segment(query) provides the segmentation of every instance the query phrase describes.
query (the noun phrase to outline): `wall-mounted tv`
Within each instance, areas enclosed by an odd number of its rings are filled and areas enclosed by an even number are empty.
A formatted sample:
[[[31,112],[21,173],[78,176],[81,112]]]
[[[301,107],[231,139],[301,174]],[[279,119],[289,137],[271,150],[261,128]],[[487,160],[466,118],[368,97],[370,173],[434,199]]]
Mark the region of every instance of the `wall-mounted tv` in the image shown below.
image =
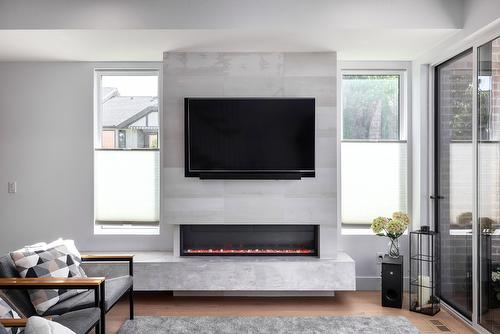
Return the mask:
[[[296,179],[315,176],[315,98],[185,98],[185,176],[209,179]]]

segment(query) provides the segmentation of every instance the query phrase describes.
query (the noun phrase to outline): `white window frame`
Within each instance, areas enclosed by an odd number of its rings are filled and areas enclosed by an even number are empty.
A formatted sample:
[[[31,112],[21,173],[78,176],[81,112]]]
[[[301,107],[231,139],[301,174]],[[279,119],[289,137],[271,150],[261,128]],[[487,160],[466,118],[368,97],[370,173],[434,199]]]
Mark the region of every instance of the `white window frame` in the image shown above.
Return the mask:
[[[99,129],[101,128],[102,105],[101,86],[103,76],[135,76],[156,75],[158,78],[158,116],[159,123],[158,144],[158,149],[151,149],[159,152],[160,158],[159,193],[160,193],[159,206],[159,219],[158,224],[152,225],[136,224],[125,222],[122,224],[96,224],[95,184],[94,171],[92,175],[94,196],[93,207],[94,213],[93,217],[94,235],[159,235],[162,221],[162,211],[163,188],[162,184],[163,176],[163,158],[161,140],[161,136],[163,127],[162,96],[162,70],[161,66],[156,66],[142,68],[132,67],[123,67],[115,68],[111,67],[101,68],[94,68],[94,110],[93,133],[93,172],[95,169],[95,155],[96,149],[100,149],[101,143],[101,137]],[[141,150],[149,150],[147,149],[138,149]]]
[[[412,183],[412,169],[411,114],[411,65],[406,62],[359,62],[355,61],[351,62],[345,62],[341,63],[341,69],[339,72],[340,81],[337,88],[339,110],[338,115],[338,134],[337,157],[338,165],[337,186],[338,200],[337,204],[338,220],[341,226],[340,230],[342,235],[374,235],[369,224],[342,224],[342,186],[341,149],[343,140],[343,114],[342,91],[342,81],[344,75],[399,75],[399,114],[399,140],[379,140],[379,142],[406,142],[407,148],[407,214],[412,218],[412,196],[413,192]],[[347,140],[344,142],[359,142],[356,140]],[[360,143],[365,140],[359,140]]]

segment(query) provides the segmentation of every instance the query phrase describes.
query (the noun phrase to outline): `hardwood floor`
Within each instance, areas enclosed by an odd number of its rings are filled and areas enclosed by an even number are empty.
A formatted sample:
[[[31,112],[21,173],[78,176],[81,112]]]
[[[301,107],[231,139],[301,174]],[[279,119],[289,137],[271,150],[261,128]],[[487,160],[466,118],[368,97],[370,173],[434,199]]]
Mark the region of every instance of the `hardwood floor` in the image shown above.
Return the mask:
[[[335,297],[283,297],[279,298],[259,297],[174,297],[168,293],[136,293],[135,301],[136,305],[135,310],[137,316],[318,316],[323,315],[328,316],[351,315],[393,315],[406,317],[423,333],[444,333],[430,320],[438,320],[451,331],[446,333],[475,333],[461,321],[443,309],[433,317],[422,315],[409,311],[407,305],[402,309],[385,308],[380,306],[380,292],[357,291],[359,292],[338,292]],[[122,324],[128,317],[128,300],[121,300],[107,316],[107,333],[116,333]]]

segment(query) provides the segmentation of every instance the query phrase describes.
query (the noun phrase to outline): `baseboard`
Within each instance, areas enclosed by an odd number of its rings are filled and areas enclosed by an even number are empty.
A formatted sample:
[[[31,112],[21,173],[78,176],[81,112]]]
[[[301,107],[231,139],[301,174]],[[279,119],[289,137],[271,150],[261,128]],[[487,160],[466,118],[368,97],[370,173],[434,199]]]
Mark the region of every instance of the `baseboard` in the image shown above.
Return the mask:
[[[174,291],[173,294],[175,296],[195,296],[214,297],[218,296],[235,297],[302,297],[333,297],[336,293],[333,291]]]

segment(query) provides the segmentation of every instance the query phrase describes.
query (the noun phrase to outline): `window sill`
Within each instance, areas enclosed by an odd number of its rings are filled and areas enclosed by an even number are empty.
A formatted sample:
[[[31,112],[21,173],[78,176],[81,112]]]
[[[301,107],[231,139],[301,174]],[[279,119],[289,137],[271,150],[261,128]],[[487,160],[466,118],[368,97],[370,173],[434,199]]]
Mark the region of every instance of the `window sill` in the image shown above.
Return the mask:
[[[377,237],[377,235],[372,231],[370,227],[362,228],[364,227],[342,227],[341,230],[341,235],[360,235],[373,236]],[[408,230],[407,230],[401,235],[403,236],[407,236],[408,234]]]
[[[94,235],[160,235],[160,230],[159,226],[154,226],[120,225],[119,226],[113,225],[94,225]]]
[[[369,227],[365,228],[355,227],[342,227],[341,230],[341,235],[369,235],[376,236],[373,232]]]

